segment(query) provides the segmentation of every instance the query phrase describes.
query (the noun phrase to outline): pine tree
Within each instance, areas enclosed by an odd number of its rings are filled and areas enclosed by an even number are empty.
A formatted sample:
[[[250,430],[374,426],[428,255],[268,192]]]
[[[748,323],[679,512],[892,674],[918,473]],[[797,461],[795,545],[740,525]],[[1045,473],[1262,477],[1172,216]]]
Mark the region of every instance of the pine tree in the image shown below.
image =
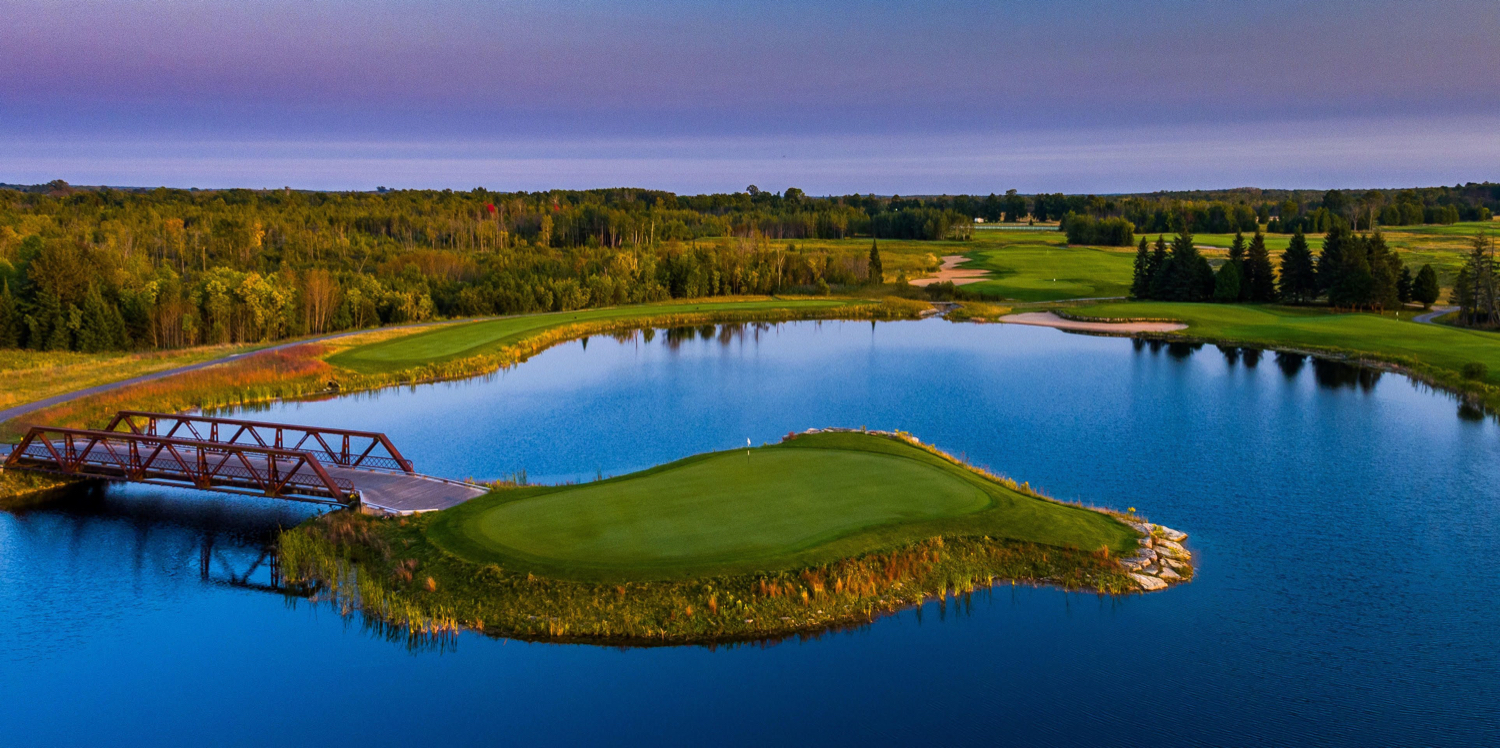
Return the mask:
[[[1165,294],[1167,255],[1167,244],[1163,236],[1159,235],[1154,245],[1147,267],[1147,274],[1149,278],[1149,286],[1147,298],[1154,299],[1165,299]]]
[[[1241,280],[1237,262],[1226,261],[1220,268],[1216,275],[1213,296],[1214,302],[1227,303],[1233,303],[1240,300]]]
[[[1322,251],[1317,259],[1316,268],[1317,291],[1321,293],[1326,292],[1337,284],[1341,274],[1345,267],[1344,256],[1345,248],[1352,238],[1347,226],[1340,221],[1336,221],[1326,234]]]
[[[1228,262],[1236,266],[1236,274],[1239,281],[1239,301],[1249,300],[1249,284],[1245,283],[1246,273],[1245,263],[1246,257],[1246,246],[1242,231],[1237,230],[1228,252]]]
[[[1315,298],[1317,294],[1317,278],[1313,259],[1304,234],[1299,230],[1289,242],[1288,248],[1282,255],[1280,274],[1280,292],[1283,299],[1292,303],[1305,303]]]
[[[878,247],[878,240],[872,237],[872,245],[869,256],[868,278],[870,283],[878,285],[883,283],[883,266]]]
[[[1441,292],[1437,275],[1430,265],[1423,265],[1417,275],[1412,287],[1412,299],[1422,304],[1425,309],[1430,309],[1433,303],[1437,301]]]
[[[1327,289],[1328,300],[1331,306],[1354,309],[1372,306],[1374,282],[1369,256],[1369,241],[1367,237],[1347,236],[1337,244],[1332,276],[1332,284]],[[1320,264],[1319,270],[1320,280],[1324,273],[1324,266]]]
[[[1212,297],[1214,286],[1214,274],[1211,266],[1197,251],[1190,233],[1183,231],[1173,240],[1171,253],[1164,264],[1161,272],[1165,277],[1163,288],[1165,296],[1156,297],[1174,301],[1202,301]]]
[[[1149,273],[1150,259],[1147,240],[1143,235],[1139,243],[1133,266],[1133,275],[1130,296],[1135,299],[1144,299],[1149,298],[1151,283],[1151,277]]]
[[[1413,289],[1414,280],[1408,267],[1403,264],[1400,273],[1397,284],[1397,291],[1398,299],[1401,304],[1405,304],[1413,301],[1414,287]]]
[[[1245,262],[1244,271],[1241,280],[1241,299],[1254,302],[1267,302],[1275,300],[1276,292],[1274,271],[1265,242],[1264,235],[1258,230],[1250,241]]]

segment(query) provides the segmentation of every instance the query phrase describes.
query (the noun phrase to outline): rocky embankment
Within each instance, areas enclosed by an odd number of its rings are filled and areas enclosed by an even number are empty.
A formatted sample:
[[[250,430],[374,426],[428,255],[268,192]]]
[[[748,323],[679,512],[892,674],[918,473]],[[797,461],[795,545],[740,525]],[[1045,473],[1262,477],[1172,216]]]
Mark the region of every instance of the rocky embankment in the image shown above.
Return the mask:
[[[1171,585],[1187,581],[1193,576],[1194,570],[1191,553],[1181,544],[1188,538],[1187,534],[1164,526],[1151,523],[1132,523],[1131,526],[1144,535],[1139,539],[1140,547],[1133,556],[1120,560],[1129,574],[1146,592],[1164,589]]]

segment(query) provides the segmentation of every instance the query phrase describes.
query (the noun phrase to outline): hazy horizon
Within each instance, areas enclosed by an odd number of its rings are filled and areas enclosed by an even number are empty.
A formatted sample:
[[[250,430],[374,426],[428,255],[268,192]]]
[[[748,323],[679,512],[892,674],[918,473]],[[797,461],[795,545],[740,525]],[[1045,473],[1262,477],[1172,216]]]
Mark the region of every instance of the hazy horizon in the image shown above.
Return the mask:
[[[1482,0],[1240,3],[1175,0],[1127,4],[1073,0],[992,3],[946,0],[914,6],[884,2],[728,3],[649,0],[624,8],[595,1],[486,3],[413,0],[325,3],[120,0],[83,4],[13,0],[0,34],[0,63],[17,72],[0,80],[0,181],[185,187],[544,189],[618,185],[696,193],[796,186],[810,193],[1138,192],[1250,186],[1311,189],[1493,182],[1500,173],[1500,13]]]

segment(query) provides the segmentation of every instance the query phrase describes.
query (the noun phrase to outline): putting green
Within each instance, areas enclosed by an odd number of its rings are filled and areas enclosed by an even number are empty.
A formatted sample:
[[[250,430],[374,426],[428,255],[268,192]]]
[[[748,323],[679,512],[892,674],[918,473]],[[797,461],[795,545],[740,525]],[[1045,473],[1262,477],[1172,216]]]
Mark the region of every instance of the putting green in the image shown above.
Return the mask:
[[[839,433],[803,436],[779,445],[701,455],[644,472],[584,485],[500,491],[437,515],[428,534],[447,550],[471,561],[532,570],[551,576],[594,579],[662,579],[797,568],[942,534],[982,534],[1061,546],[1126,550],[1134,545],[1132,531],[1106,515],[1021,494],[963,467],[900,441],[868,435]]]

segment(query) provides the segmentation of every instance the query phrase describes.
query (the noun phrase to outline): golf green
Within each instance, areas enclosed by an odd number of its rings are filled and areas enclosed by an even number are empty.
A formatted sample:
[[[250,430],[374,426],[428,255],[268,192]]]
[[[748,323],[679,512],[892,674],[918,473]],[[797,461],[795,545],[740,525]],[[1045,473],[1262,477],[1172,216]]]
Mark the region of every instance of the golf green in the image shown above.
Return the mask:
[[[550,576],[597,579],[679,578],[795,568],[943,534],[981,534],[1062,546],[1124,550],[1134,545],[1130,530],[1107,515],[1022,494],[958,464],[896,439],[848,432],[805,435],[778,445],[701,455],[643,472],[591,484],[499,491],[438,515],[429,530],[430,538],[467,560],[531,570]]]

